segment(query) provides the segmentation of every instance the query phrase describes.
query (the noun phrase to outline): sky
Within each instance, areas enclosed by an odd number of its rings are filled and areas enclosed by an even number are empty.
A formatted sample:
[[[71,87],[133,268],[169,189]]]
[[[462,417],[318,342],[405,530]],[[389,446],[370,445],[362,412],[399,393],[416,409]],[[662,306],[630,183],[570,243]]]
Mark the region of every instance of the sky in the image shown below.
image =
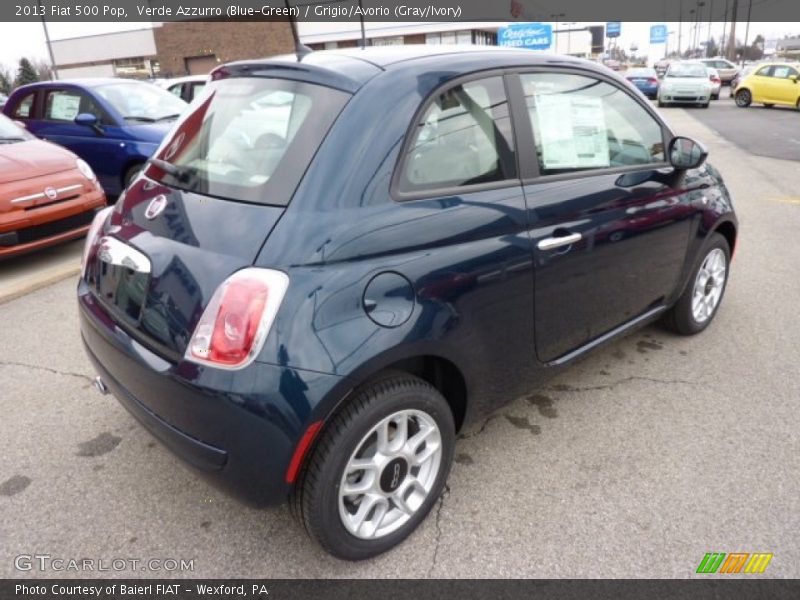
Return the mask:
[[[48,59],[42,22],[0,22],[0,63],[10,67],[15,67],[22,56],[39,59]],[[151,22],[105,23],[65,23],[48,23],[51,39],[57,39],[150,27]],[[646,54],[649,46],[649,28],[652,23],[622,22],[619,44],[628,51],[632,42],[639,46],[639,54]],[[750,23],[750,40],[754,39],[756,35],[761,34],[767,39],[778,38],[793,34],[800,35],[800,23]],[[686,47],[693,24],[683,24],[683,45]],[[718,38],[722,33],[723,23],[712,23],[711,34]],[[743,40],[745,32],[745,23],[738,23],[736,36]],[[708,31],[708,23],[701,26],[701,34],[704,39]],[[668,23],[669,30],[678,32],[678,23]],[[677,43],[677,32],[670,40],[670,47]]]

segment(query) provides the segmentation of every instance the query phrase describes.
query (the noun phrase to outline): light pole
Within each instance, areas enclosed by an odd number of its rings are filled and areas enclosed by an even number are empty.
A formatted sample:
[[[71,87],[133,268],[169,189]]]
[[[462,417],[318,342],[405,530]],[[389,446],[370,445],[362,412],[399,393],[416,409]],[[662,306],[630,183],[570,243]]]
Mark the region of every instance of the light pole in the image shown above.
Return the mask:
[[[742,57],[742,65],[743,67],[747,57],[748,43],[749,31],[751,15],[752,0],[748,0],[748,7],[746,29],[743,52]]]
[[[58,74],[48,30],[44,15],[44,10],[41,4],[41,0],[37,0],[37,4],[41,17],[46,43],[51,65],[51,79],[56,80],[58,79]]]
[[[565,13],[555,13],[550,15],[551,21],[555,22],[556,28],[558,28],[558,20],[566,16]],[[555,32],[555,53],[558,54],[558,41],[559,37],[558,33],[560,32],[556,29]]]
[[[567,54],[569,55],[571,52],[571,33],[572,25],[576,25],[576,22],[569,22],[564,24],[567,26],[568,42]]]

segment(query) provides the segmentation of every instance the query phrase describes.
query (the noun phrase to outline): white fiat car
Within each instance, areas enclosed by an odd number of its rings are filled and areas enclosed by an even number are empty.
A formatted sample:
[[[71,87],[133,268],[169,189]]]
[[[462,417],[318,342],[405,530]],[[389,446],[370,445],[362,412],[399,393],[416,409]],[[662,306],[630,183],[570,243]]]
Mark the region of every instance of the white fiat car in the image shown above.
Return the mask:
[[[707,66],[699,61],[682,61],[670,64],[659,87],[658,98],[658,106],[662,107],[671,104],[688,104],[699,105],[704,108],[708,108],[713,91],[713,84],[709,77]]]

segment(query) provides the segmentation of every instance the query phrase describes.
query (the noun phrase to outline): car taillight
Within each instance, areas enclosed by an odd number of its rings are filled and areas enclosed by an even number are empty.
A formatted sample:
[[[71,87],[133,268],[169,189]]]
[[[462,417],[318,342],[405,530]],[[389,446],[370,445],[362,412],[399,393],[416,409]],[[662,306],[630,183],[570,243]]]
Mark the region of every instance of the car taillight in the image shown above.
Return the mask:
[[[109,206],[97,212],[94,218],[87,233],[81,261],[81,277],[84,278],[90,250],[96,241],[100,231],[106,220],[114,208],[113,206]]]
[[[650,85],[654,85],[658,83],[658,80],[655,78],[648,78],[648,82]]]
[[[710,79],[713,83],[717,83],[721,82],[720,78],[718,76],[712,75],[711,74]]]
[[[288,275],[279,271],[251,267],[236,272],[221,284],[212,297],[203,314],[187,347],[185,359],[222,368],[235,369],[245,367],[254,360],[264,343],[289,283]]]

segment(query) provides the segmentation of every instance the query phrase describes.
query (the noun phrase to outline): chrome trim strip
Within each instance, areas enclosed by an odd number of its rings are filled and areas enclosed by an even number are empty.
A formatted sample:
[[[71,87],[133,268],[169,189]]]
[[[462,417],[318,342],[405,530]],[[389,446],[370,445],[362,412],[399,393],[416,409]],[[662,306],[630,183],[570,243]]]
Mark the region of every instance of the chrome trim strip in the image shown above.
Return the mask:
[[[38,193],[21,197],[11,200],[11,204],[14,204],[26,202],[46,197],[44,192]],[[81,184],[75,184],[55,189],[58,195],[59,194],[79,189],[84,186]],[[57,197],[50,201],[54,201],[59,198]]]
[[[39,193],[21,197],[11,200],[11,204],[15,204],[29,201],[45,197],[45,193]]]
[[[145,255],[134,248],[110,236],[104,236],[99,240],[97,248],[97,257],[104,262],[114,265],[125,267],[137,272],[147,274],[151,273],[151,264],[149,259]]]

